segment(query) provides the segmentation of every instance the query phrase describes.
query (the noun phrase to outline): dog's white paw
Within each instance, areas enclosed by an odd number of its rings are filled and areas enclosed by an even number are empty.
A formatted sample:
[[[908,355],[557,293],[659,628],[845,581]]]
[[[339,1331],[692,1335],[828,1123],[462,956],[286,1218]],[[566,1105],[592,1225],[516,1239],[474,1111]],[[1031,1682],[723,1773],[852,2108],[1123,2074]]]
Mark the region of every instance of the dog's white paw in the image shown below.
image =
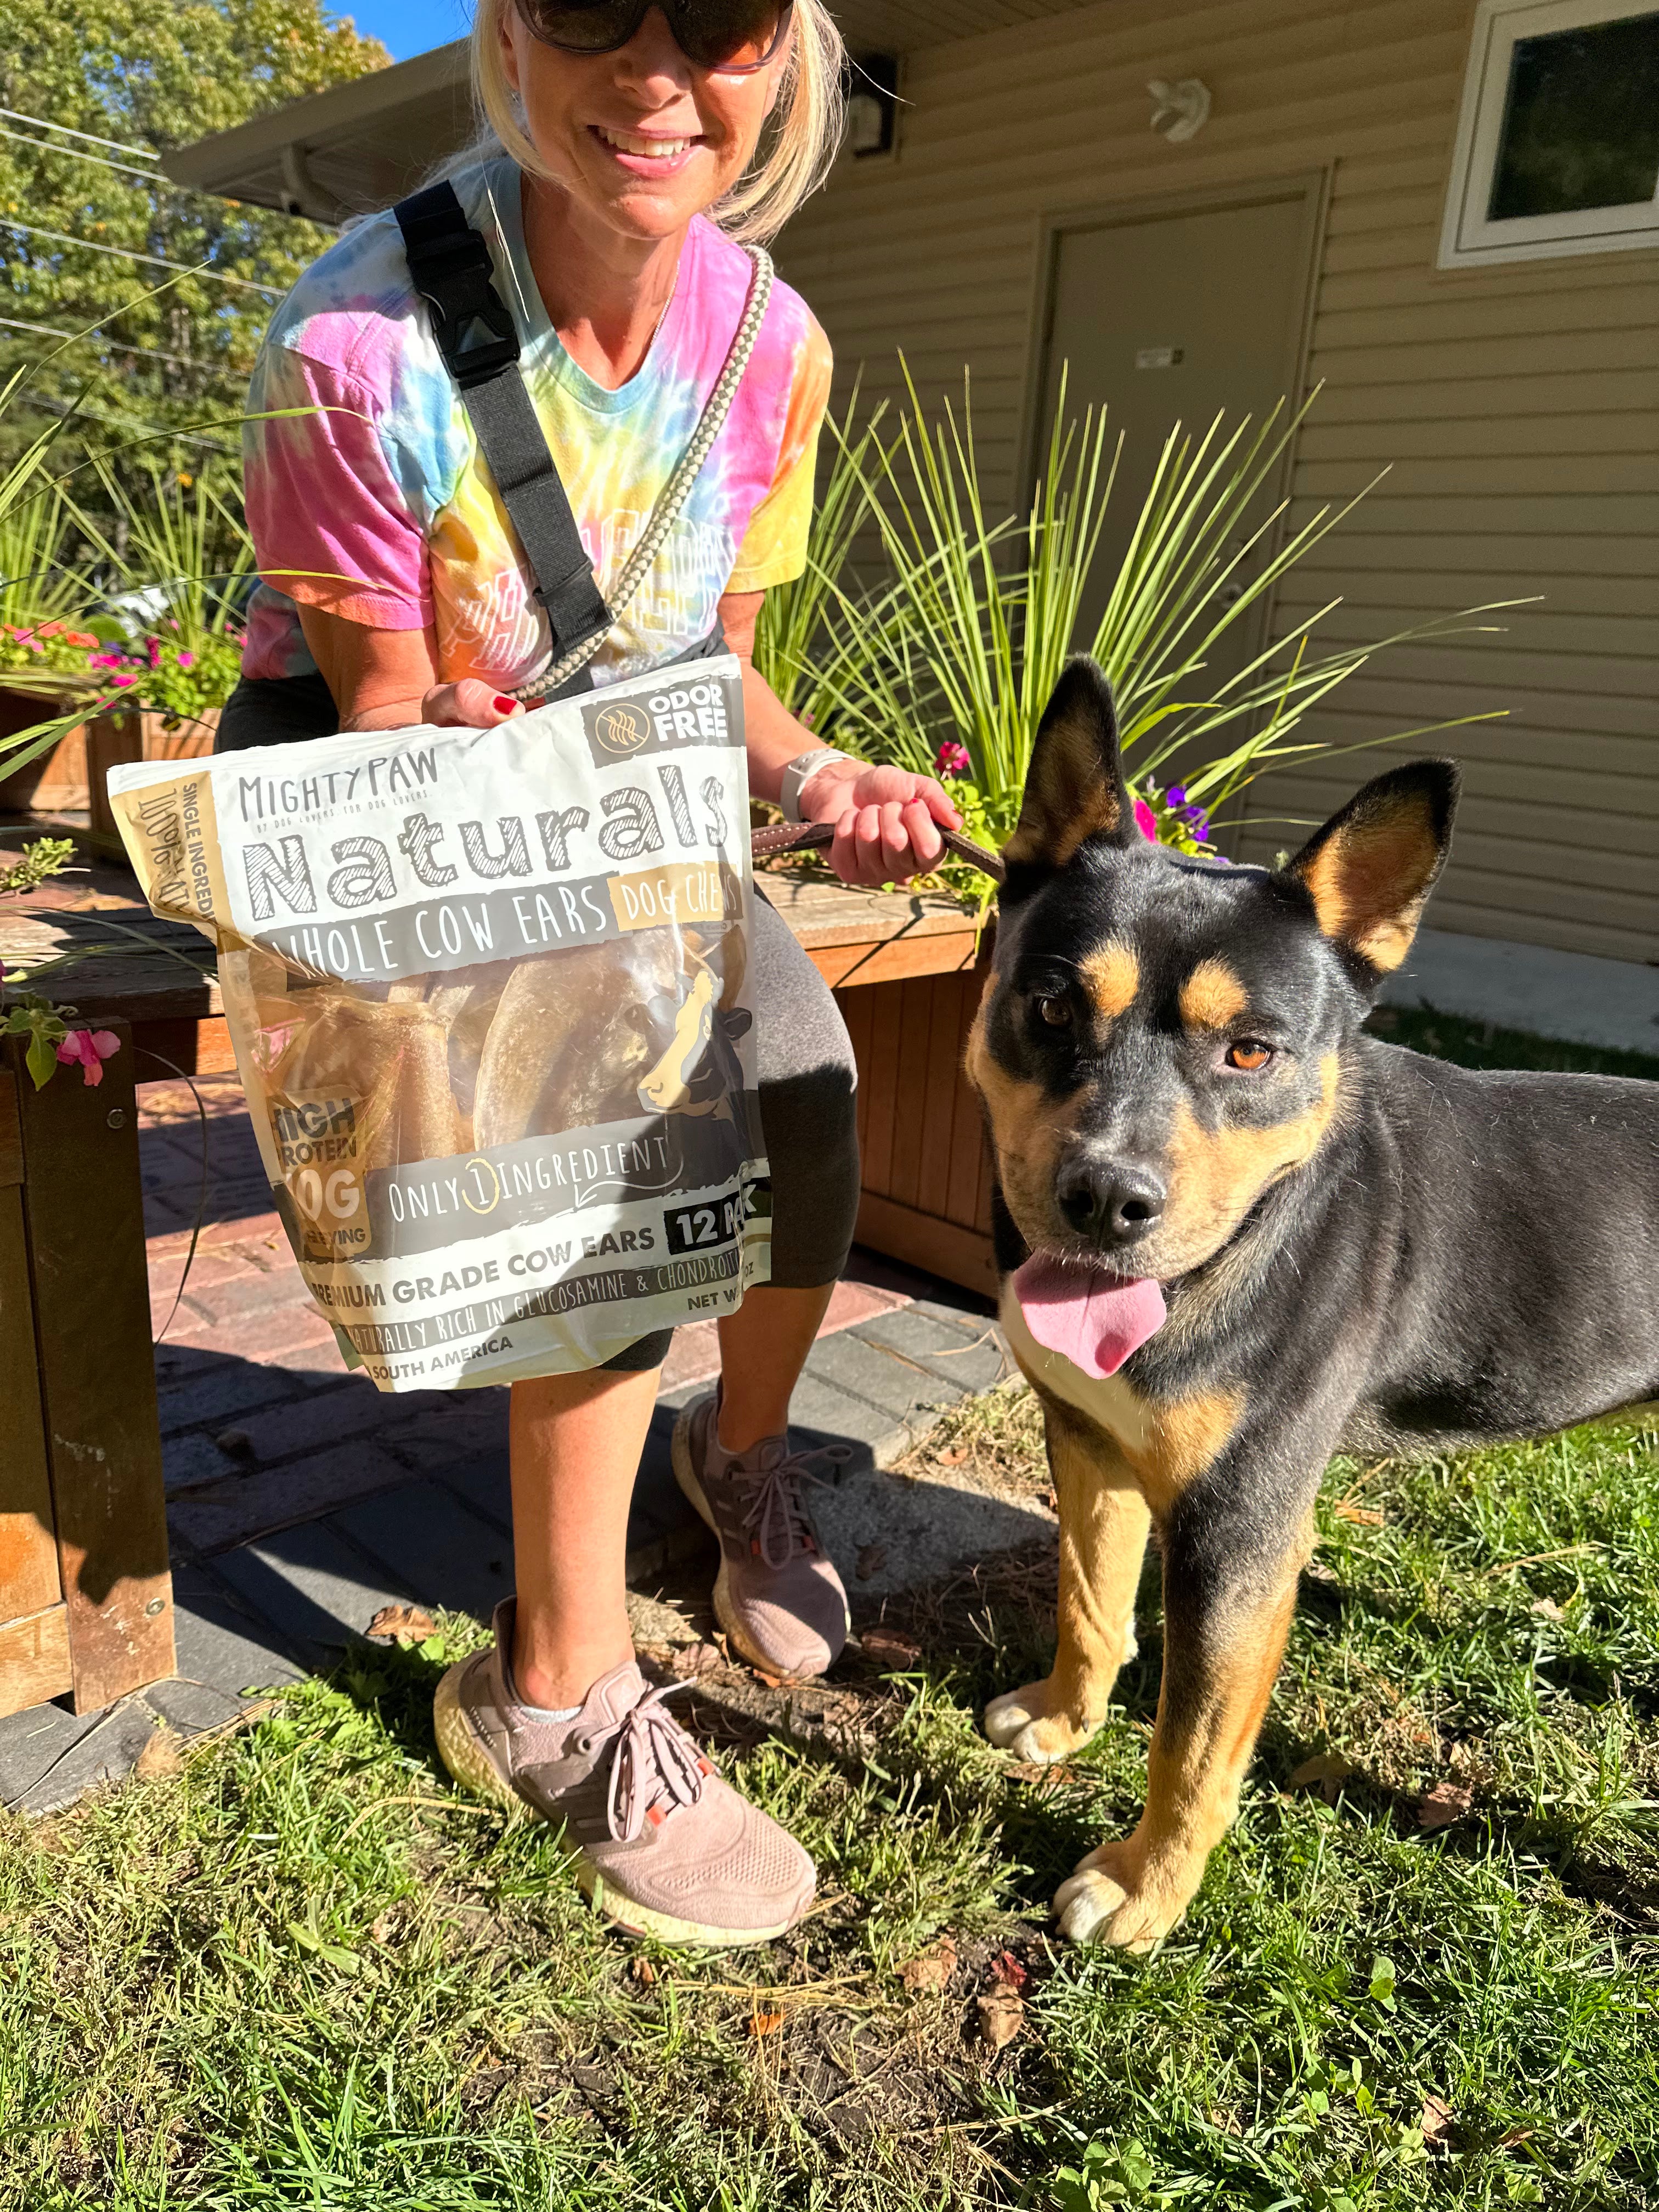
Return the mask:
[[[1017,1690],[997,1697],[986,1705],[982,1723],[984,1734],[992,1744],[1000,1747],[1012,1747],[1020,1733],[1030,1725],[1035,1717],[1027,1700],[1032,1693],[1027,1690]]]
[[[1146,1868],[1137,1868],[1127,1839],[1106,1844],[1084,1859],[1055,1893],[1054,1910],[1061,1934],[1079,1943],[1100,1942],[1139,1953],[1150,1950],[1182,1917],[1187,1900],[1181,1886],[1158,1881]]]
[[[994,1745],[1011,1750],[1018,1759],[1036,1765],[1054,1764],[1072,1755],[1087,1743],[1097,1731],[1097,1724],[1075,1722],[1065,1714],[1048,1715],[1043,1709],[1047,1700],[1047,1685],[1038,1684],[1002,1695],[987,1705],[982,1723],[985,1735]]]

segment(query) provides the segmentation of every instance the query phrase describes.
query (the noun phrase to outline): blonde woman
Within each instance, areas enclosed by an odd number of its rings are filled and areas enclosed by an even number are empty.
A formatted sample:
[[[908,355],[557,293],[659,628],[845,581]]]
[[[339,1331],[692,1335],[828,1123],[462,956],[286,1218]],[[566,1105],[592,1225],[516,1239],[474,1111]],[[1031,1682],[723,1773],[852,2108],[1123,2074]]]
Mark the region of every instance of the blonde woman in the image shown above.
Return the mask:
[[[492,139],[450,177],[519,325],[523,375],[602,589],[613,585],[721,371],[753,282],[740,241],[769,236],[822,178],[840,131],[840,40],[821,0],[480,0],[473,46],[476,85]],[[356,226],[304,277],[275,318],[254,381],[253,409],[301,411],[250,425],[246,501],[264,580],[251,620],[246,681],[226,714],[223,745],[424,722],[489,726],[517,712],[552,657],[547,617],[386,215]],[[510,1408],[517,1598],[498,1609],[495,1647],[446,1677],[437,1704],[441,1752],[463,1783],[564,1825],[584,1887],[620,1925],[674,1940],[730,1943],[776,1936],[808,1909],[815,1873],[805,1850],[726,1784],[643,1680],[633,1656],[623,1589],[627,1509],[668,1340],[657,1335],[596,1370],[516,1384]],[[715,1607],[736,1648],[771,1671],[799,1679],[831,1665],[847,1632],[845,1591],[816,1538],[787,1431],[788,1401],[850,1244],[858,1188],[851,1050],[828,991],[773,912],[761,905],[752,953],[762,1109],[774,1179],[773,1280],[720,1324],[722,1385],[683,1414],[673,1438],[676,1473],[721,1547]],[[831,863],[848,883],[898,881],[934,860],[956,815],[937,783],[813,746],[748,663],[764,590],[802,572],[830,349],[802,301],[777,283],[730,415],[667,541],[592,664],[598,684],[641,672],[693,650],[718,619],[743,665],[750,788],[836,830]]]

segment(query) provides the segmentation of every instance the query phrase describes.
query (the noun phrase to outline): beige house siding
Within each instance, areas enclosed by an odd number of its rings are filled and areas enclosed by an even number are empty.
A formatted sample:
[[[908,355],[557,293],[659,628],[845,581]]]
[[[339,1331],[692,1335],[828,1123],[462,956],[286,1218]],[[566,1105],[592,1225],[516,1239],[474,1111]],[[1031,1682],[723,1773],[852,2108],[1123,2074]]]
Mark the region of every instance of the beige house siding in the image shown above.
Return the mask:
[[[1237,0],[1226,6],[1103,0],[1097,5],[913,52],[898,157],[847,164],[788,230],[780,258],[831,334],[843,390],[861,362],[866,392],[892,392],[902,345],[925,392],[956,390],[971,366],[980,450],[995,492],[1012,498],[1034,390],[1043,216],[1325,170],[1331,190],[1310,319],[1307,374],[1326,386],[1296,455],[1294,516],[1351,494],[1386,465],[1384,483],[1280,595],[1280,625],[1340,593],[1331,636],[1373,635],[1479,600],[1543,594],[1542,605],[1501,617],[1507,634],[1394,653],[1324,718],[1319,732],[1346,744],[1449,716],[1507,707],[1508,718],[1437,740],[1466,763],[1468,789],[1455,858],[1431,916],[1439,927],[1632,959],[1659,956],[1659,252],[1626,252],[1442,273],[1433,266],[1473,9],[1409,0],[1310,10],[1304,0]],[[1215,95],[1212,119],[1194,143],[1172,148],[1150,132],[1147,78],[1201,76]],[[1262,786],[1255,812],[1319,818],[1351,790],[1367,766],[1347,758]],[[1277,825],[1246,833],[1252,857],[1301,834]]]

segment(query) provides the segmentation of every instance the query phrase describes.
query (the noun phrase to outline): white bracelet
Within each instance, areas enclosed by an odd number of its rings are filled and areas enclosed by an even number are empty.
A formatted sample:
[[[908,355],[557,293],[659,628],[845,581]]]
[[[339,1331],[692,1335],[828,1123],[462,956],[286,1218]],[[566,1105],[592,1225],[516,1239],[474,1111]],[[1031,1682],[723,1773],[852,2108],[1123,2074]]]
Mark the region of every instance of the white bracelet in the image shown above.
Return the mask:
[[[779,804],[786,822],[794,824],[800,823],[799,798],[804,786],[822,765],[830,761],[847,760],[851,757],[836,748],[817,747],[797,757],[786,766],[782,774]]]

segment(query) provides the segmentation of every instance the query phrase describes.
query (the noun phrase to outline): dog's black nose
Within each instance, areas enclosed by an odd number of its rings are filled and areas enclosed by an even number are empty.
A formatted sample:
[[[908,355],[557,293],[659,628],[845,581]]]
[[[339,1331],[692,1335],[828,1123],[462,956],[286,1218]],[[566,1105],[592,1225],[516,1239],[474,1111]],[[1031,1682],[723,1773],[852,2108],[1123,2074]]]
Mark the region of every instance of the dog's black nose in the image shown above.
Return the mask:
[[[1168,1195],[1163,1181],[1143,1163],[1101,1161],[1085,1158],[1073,1162],[1062,1170],[1056,1190],[1060,1209],[1072,1226],[1103,1249],[1127,1247],[1146,1237],[1160,1218]]]

